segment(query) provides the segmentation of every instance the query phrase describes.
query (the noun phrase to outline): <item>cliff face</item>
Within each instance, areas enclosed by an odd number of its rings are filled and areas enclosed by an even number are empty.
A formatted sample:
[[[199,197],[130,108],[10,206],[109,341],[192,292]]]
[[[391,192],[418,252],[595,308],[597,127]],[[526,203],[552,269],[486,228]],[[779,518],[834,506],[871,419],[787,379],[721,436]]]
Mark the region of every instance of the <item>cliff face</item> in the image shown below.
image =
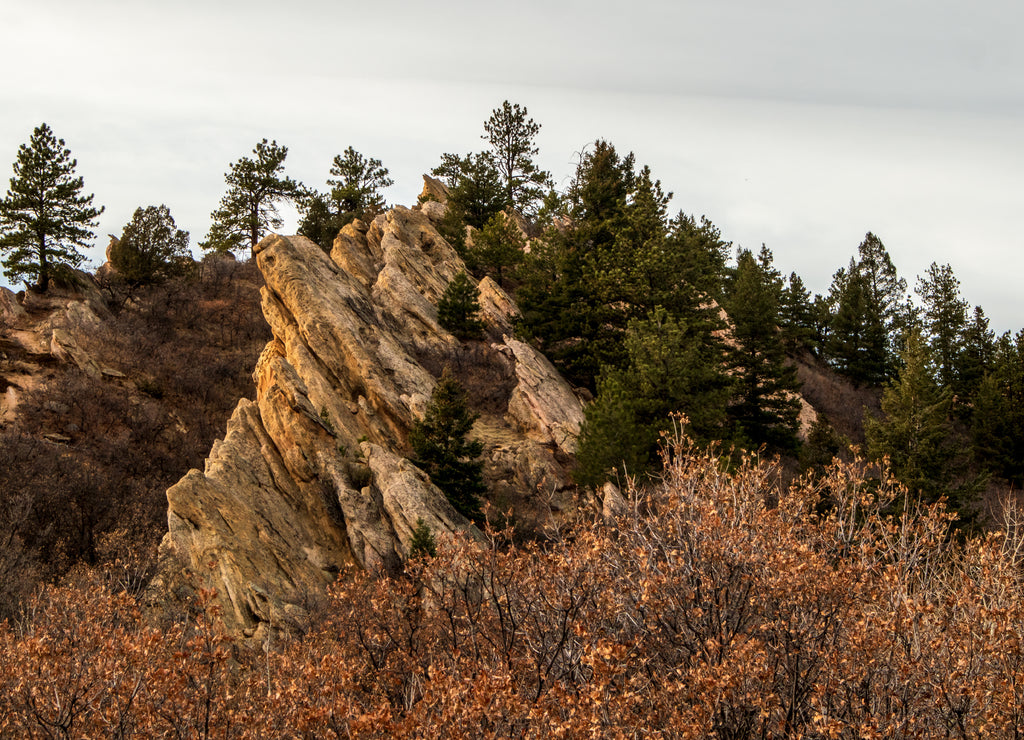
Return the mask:
[[[400,567],[419,517],[439,536],[452,533],[481,536],[408,459],[408,430],[425,409],[438,376],[447,365],[467,389],[474,410],[482,414],[472,433],[484,443],[485,474],[496,509],[510,509],[523,527],[544,527],[575,505],[567,471],[583,416],[580,400],[541,354],[509,336],[514,302],[486,277],[479,286],[488,339],[461,343],[438,325],[436,303],[447,285],[465,266],[433,226],[444,208],[429,202],[423,210],[396,207],[367,225],[357,222],[340,233],[330,257],[304,237],[269,236],[257,246],[256,261],[265,279],[261,306],[274,335],[256,364],[256,402],[241,400],[229,422],[225,437],[214,444],[203,471],[193,470],[167,492],[169,531],[163,542],[165,587],[184,570],[198,585],[216,588],[227,625],[253,635],[264,624],[283,629],[302,615],[302,605],[350,563],[390,572]]]

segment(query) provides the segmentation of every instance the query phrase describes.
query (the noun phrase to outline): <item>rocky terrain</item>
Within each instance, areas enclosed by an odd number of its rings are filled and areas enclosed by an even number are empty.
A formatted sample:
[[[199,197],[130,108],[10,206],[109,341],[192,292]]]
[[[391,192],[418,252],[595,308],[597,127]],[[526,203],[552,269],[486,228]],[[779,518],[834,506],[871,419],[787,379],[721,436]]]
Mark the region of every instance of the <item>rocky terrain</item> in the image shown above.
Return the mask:
[[[273,335],[256,364],[256,400],[241,400],[228,423],[226,436],[214,444],[203,471],[193,470],[167,492],[169,531],[162,545],[162,570],[154,587],[174,589],[184,575],[195,585],[216,588],[227,625],[257,637],[265,627],[287,628],[303,617],[304,605],[350,563],[380,571],[397,571],[408,552],[413,529],[421,518],[439,540],[449,535],[480,537],[479,531],[454,511],[442,493],[407,459],[409,427],[423,414],[438,376],[448,366],[467,390],[473,410],[481,414],[472,432],[483,444],[492,515],[509,514],[523,529],[540,530],[556,524],[577,505],[568,472],[583,416],[581,401],[541,354],[510,335],[515,303],[490,279],[480,281],[482,315],[487,327],[486,339],[461,342],[438,325],[436,305],[449,281],[465,269],[461,259],[435,229],[445,207],[430,201],[413,209],[397,207],[366,224],[357,221],[341,231],[330,256],[304,237],[267,236],[255,249],[255,260],[263,275],[262,308]]]

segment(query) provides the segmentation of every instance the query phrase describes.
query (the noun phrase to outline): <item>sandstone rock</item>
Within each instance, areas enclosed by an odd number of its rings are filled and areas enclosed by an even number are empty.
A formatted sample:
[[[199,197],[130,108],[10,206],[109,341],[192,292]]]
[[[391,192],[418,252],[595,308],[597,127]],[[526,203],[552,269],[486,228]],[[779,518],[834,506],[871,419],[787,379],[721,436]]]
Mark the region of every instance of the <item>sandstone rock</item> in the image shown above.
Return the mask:
[[[434,201],[426,201],[420,205],[421,212],[425,215],[435,224],[440,224],[443,220],[447,213],[448,209],[446,204]]]
[[[484,416],[473,431],[485,443],[485,476],[534,528],[574,507],[568,465],[582,418],[582,405],[547,360],[527,345],[507,338],[494,345],[482,341],[463,344],[438,326],[436,304],[448,283],[466,268],[423,211],[397,207],[365,224],[350,224],[337,236],[330,256],[304,237],[269,236],[256,247],[255,258],[264,277],[263,310],[274,334],[255,366],[256,401],[240,401],[223,440],[216,442],[203,472],[193,471],[168,491],[169,531],[162,548],[166,560],[160,583],[172,583],[171,570],[183,568],[200,584],[216,588],[227,623],[247,634],[281,628],[301,615],[301,605],[350,564],[381,571],[395,571],[406,556],[417,519],[422,518],[443,543],[445,535],[481,536],[478,531],[454,511],[442,493],[407,458],[409,428],[423,413],[443,366],[451,366]],[[491,325],[505,331],[517,308],[498,286],[485,280],[486,314]]]
[[[69,303],[63,311],[56,312],[40,325],[36,333],[43,337],[49,336],[49,351],[52,356],[64,362],[73,363],[86,373],[92,377],[100,377],[102,370],[94,358],[81,346],[79,339],[99,329],[102,322],[87,303],[74,301]]]
[[[553,445],[568,454],[575,454],[577,447],[577,441],[584,417],[582,406],[569,385],[545,357],[530,345],[506,336],[505,345],[514,357],[518,382],[509,401],[508,415],[512,421],[530,437],[544,444]]]
[[[447,203],[449,192],[449,188],[443,182],[428,175],[423,175],[424,185],[420,197],[421,202],[429,202],[431,199],[442,204]]]
[[[513,328],[513,322],[518,315],[518,308],[510,296],[495,282],[486,275],[478,284],[480,311],[481,320],[498,336],[511,335]]]
[[[601,490],[602,512],[606,520],[612,521],[625,514],[628,510],[628,506],[619,489],[615,484],[609,481],[604,484]]]
[[[4,287],[0,287],[0,323],[8,326],[12,325],[26,317],[26,312],[19,302],[16,295],[10,290]]]

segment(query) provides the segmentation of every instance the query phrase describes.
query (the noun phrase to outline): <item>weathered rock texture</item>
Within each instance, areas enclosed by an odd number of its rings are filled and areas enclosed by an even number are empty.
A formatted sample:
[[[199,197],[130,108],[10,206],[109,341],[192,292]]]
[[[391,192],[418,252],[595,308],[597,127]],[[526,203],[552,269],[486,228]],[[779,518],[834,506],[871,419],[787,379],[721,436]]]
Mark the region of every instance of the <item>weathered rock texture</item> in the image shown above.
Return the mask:
[[[165,564],[183,568],[198,584],[216,588],[226,622],[250,635],[266,626],[285,627],[302,613],[301,605],[352,562],[369,569],[395,570],[407,554],[413,528],[421,517],[438,537],[460,532],[479,537],[479,532],[455,512],[426,476],[407,460],[409,427],[423,413],[442,368],[450,366],[481,416],[472,433],[485,444],[486,476],[496,508],[510,510],[523,526],[542,528],[575,504],[567,472],[583,416],[580,402],[543,355],[508,336],[515,304],[493,281],[482,281],[483,312],[488,339],[461,343],[438,325],[436,305],[446,286],[465,266],[430,221],[444,213],[398,207],[365,224],[357,221],[340,232],[330,257],[306,238],[270,236],[257,245],[255,258],[264,276],[263,312],[274,333],[256,366],[257,401],[240,401],[223,439],[214,445],[203,472],[193,470],[168,491],[169,532],[164,541]]]

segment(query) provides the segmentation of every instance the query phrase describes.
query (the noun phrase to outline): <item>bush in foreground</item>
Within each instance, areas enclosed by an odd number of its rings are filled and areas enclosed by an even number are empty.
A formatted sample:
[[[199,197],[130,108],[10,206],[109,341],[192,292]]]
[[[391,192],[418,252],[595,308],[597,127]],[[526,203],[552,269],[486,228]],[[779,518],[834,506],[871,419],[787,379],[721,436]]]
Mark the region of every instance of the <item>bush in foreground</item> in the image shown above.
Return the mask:
[[[131,599],[99,590],[54,590],[39,598],[26,622],[0,632],[0,736],[46,735],[143,737],[198,736],[238,737],[613,737],[644,731],[657,736],[715,738],[1014,737],[1024,731],[1024,605],[1021,575],[1022,541],[1018,527],[957,545],[947,536],[951,517],[940,503],[925,508],[903,500],[898,518],[884,513],[906,493],[884,473],[857,463],[832,467],[824,477],[778,491],[774,466],[749,459],[734,473],[722,473],[717,457],[678,443],[667,458],[663,483],[645,492],[631,491],[617,520],[581,522],[563,543],[517,548],[495,537],[489,545],[441,541],[436,558],[412,560],[401,578],[342,577],[331,591],[323,616],[306,636],[249,651],[221,634],[201,607],[185,622],[162,631],[144,626]]]

